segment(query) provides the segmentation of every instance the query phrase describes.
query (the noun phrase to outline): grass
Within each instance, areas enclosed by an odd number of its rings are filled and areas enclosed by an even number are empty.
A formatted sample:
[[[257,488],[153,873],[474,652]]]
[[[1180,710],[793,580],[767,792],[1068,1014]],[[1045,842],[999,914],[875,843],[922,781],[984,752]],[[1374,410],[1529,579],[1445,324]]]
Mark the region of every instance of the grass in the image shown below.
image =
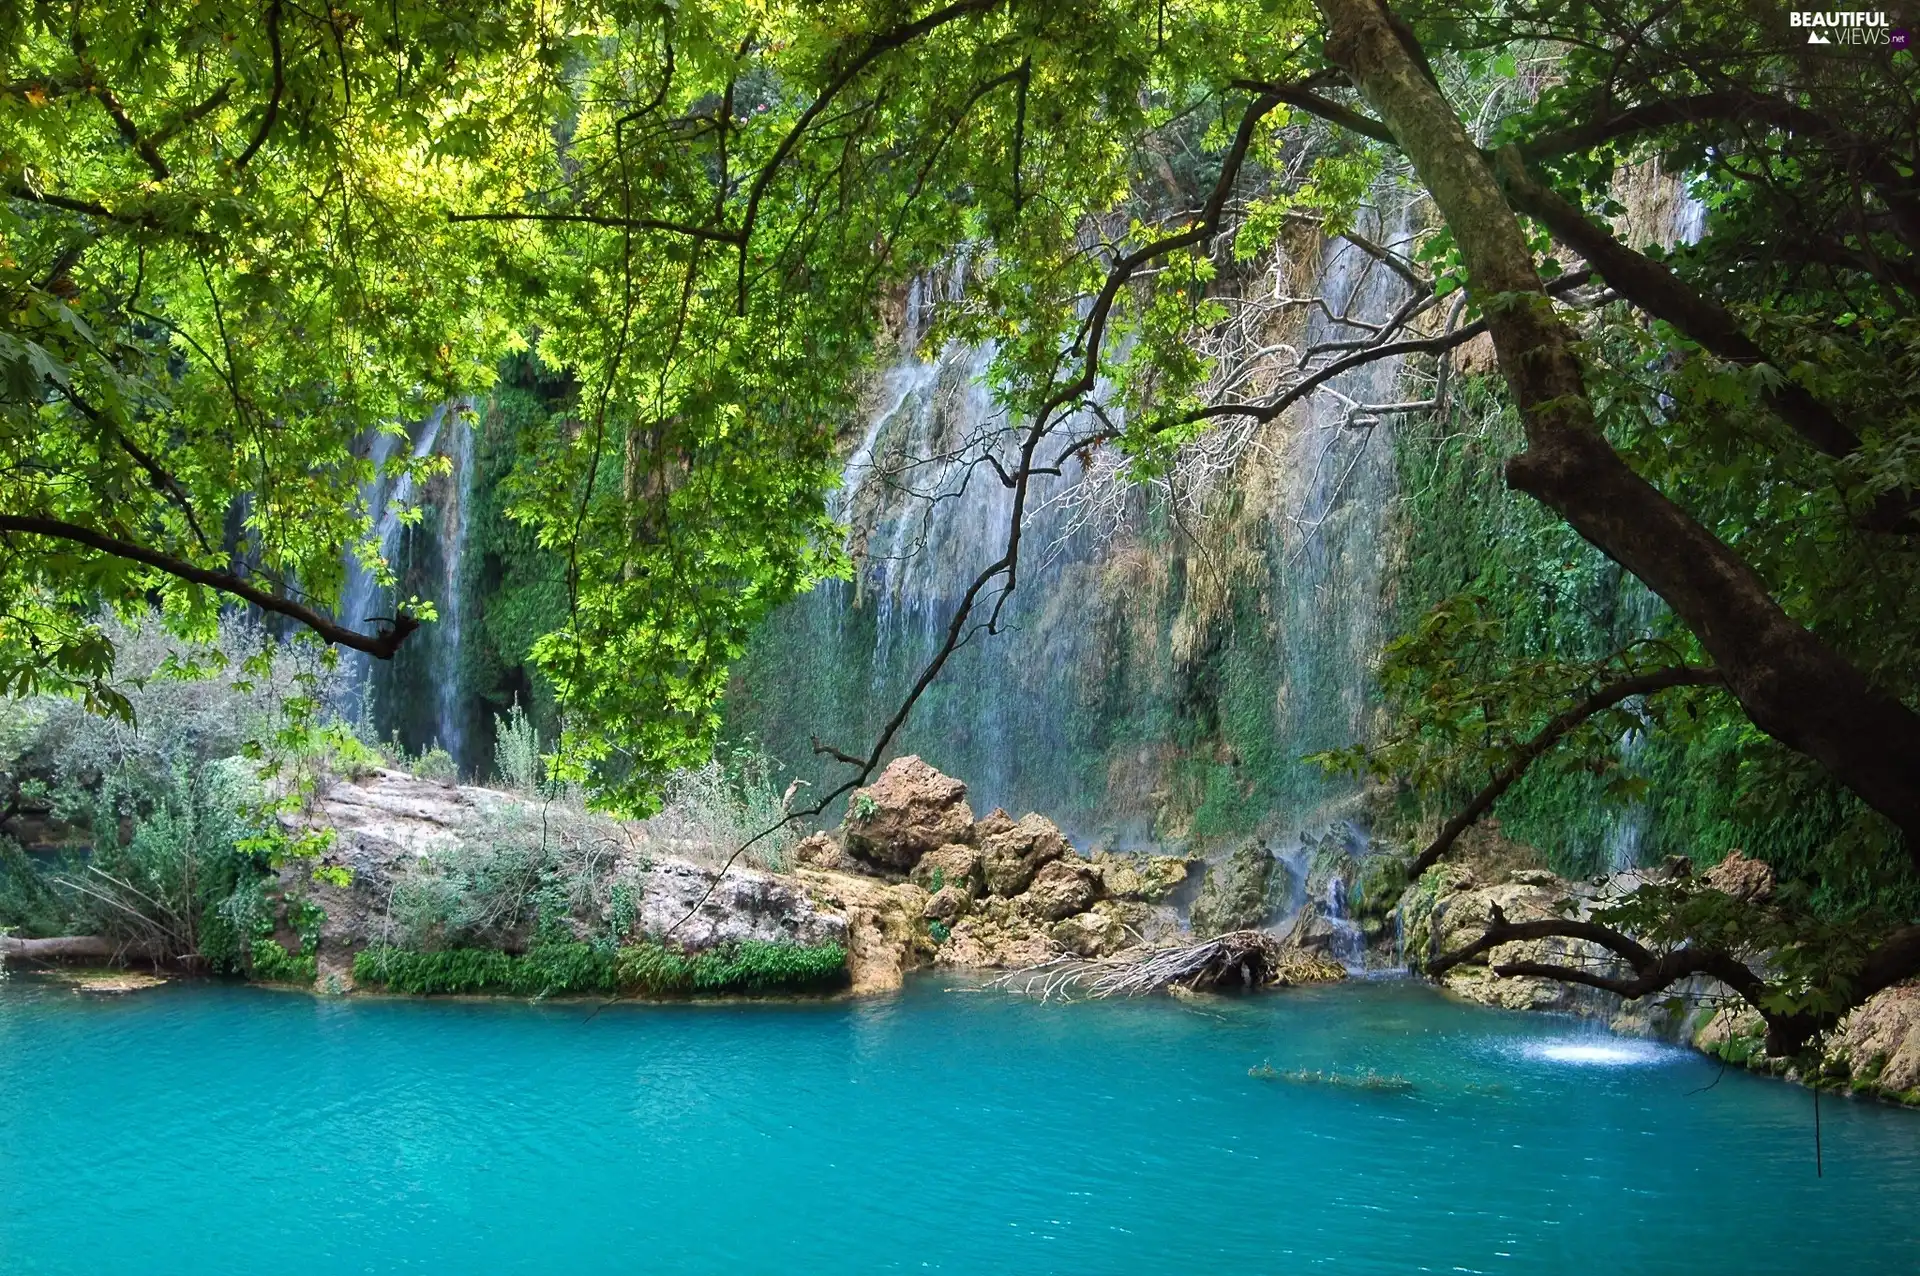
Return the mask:
[[[455,948],[426,952],[387,946],[365,949],[354,958],[355,982],[413,995],[494,993],[536,997],[589,994],[680,995],[824,990],[841,984],[846,976],[846,952],[842,946],[746,941],[690,955],[651,943],[617,948],[572,941],[548,941],[517,955],[489,949]]]

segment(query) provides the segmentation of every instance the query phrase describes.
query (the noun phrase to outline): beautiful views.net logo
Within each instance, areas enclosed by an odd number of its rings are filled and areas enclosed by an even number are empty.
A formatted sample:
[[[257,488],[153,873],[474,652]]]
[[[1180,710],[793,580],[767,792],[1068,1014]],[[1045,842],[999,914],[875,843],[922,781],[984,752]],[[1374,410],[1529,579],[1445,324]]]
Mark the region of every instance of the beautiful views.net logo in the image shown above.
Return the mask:
[[[1891,31],[1886,13],[1857,11],[1823,12],[1794,11],[1790,16],[1791,27],[1808,29],[1807,44],[1890,45],[1895,48],[1907,48],[1909,37],[1905,30]]]

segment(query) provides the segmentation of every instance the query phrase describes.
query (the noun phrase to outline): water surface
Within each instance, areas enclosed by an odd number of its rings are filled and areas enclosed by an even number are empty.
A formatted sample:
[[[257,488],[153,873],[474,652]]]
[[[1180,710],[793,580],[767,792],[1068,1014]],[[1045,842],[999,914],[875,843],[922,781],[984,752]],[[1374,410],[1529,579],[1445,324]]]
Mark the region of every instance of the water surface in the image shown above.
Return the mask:
[[[1597,1036],[1573,1022],[1457,1005],[1416,984],[1369,984],[1192,1005],[1169,1001],[1042,1006],[923,979],[895,998],[841,1003],[608,1007],[390,1000],[327,1001],[242,987],[180,985],[109,1001],[21,977],[0,986],[0,1272],[945,1272],[954,1273],[1579,1272],[1727,1274],[1913,1272],[1920,1263],[1920,1114],[1840,1100],[1823,1103],[1825,1177],[1815,1178],[1811,1096],[1671,1049]],[[1392,1091],[1248,1075],[1262,1066],[1350,1079],[1371,1074],[1413,1086]]]

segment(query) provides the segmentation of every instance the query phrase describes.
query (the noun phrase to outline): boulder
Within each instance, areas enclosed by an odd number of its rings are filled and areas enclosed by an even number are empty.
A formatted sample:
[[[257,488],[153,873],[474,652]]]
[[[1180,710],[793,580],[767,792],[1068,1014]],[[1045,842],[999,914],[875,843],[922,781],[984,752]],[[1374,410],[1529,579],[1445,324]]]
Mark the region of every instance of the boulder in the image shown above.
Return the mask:
[[[1261,927],[1281,904],[1287,878],[1263,840],[1247,841],[1220,862],[1211,866],[1190,912],[1194,935],[1204,937]]]
[[[1191,867],[1200,863],[1174,856],[1128,855],[1100,852],[1092,856],[1092,867],[1099,876],[1105,893],[1114,898],[1156,903],[1166,900],[1187,880]]]
[[[1336,930],[1331,920],[1316,912],[1308,912],[1299,919],[1287,936],[1285,942],[1288,948],[1299,952],[1331,957],[1336,937]]]
[[[1026,891],[1041,868],[1067,854],[1071,848],[1058,828],[1043,816],[1030,813],[1016,823],[1007,818],[1005,811],[995,811],[977,829],[984,883],[991,894],[1010,897]]]
[[[1716,865],[1705,873],[1701,879],[1707,886],[1744,902],[1759,903],[1771,898],[1775,885],[1775,872],[1766,862],[1747,857],[1740,849],[1733,849]]]
[[[965,800],[966,784],[943,774],[917,756],[910,755],[892,760],[872,785],[855,791],[849,800],[844,826],[845,848],[856,857],[888,870],[903,872],[914,867],[923,855],[941,846],[972,840],[973,815]]]
[[[1075,858],[1056,859],[1044,865],[1034,877],[1026,893],[1030,910],[1047,921],[1059,921],[1089,908],[1099,894],[1099,879],[1089,865]]]
[[[1050,937],[1069,952],[1085,958],[1104,957],[1126,946],[1128,937],[1124,924],[1113,911],[1096,909],[1073,914],[1056,922],[1050,929]]]
[[[856,867],[856,863],[830,834],[823,832],[816,832],[805,838],[795,846],[791,854],[791,862],[798,867],[808,867],[826,871],[848,871]]]
[[[949,925],[968,911],[972,903],[972,896],[963,886],[947,885],[932,894],[923,911],[925,919]]]
[[[949,843],[925,854],[910,872],[910,881],[935,894],[948,887],[956,888],[970,897],[980,892],[984,882],[981,866],[981,852],[974,847],[958,843]]]

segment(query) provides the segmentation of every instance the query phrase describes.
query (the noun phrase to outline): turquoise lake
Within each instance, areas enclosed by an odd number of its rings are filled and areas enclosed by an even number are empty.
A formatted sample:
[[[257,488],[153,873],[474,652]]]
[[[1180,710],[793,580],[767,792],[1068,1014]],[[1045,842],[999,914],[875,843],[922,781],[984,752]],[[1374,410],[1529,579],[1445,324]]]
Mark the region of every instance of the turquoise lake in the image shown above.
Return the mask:
[[[175,986],[112,1000],[20,976],[0,985],[0,1273],[730,1272],[1199,1273],[1329,1272],[1910,1273],[1920,1266],[1920,1114],[1830,1098],[1822,1104],[1825,1177],[1815,1178],[1812,1098],[1805,1090],[1721,1069],[1694,1054],[1602,1036],[1568,1020],[1460,1006],[1415,983],[1359,984],[1245,999],[1042,1005],[922,978],[896,997],[860,1002],[655,1006],[316,999],[243,987]],[[1411,1082],[1402,1093],[1248,1075],[1259,1066]]]

